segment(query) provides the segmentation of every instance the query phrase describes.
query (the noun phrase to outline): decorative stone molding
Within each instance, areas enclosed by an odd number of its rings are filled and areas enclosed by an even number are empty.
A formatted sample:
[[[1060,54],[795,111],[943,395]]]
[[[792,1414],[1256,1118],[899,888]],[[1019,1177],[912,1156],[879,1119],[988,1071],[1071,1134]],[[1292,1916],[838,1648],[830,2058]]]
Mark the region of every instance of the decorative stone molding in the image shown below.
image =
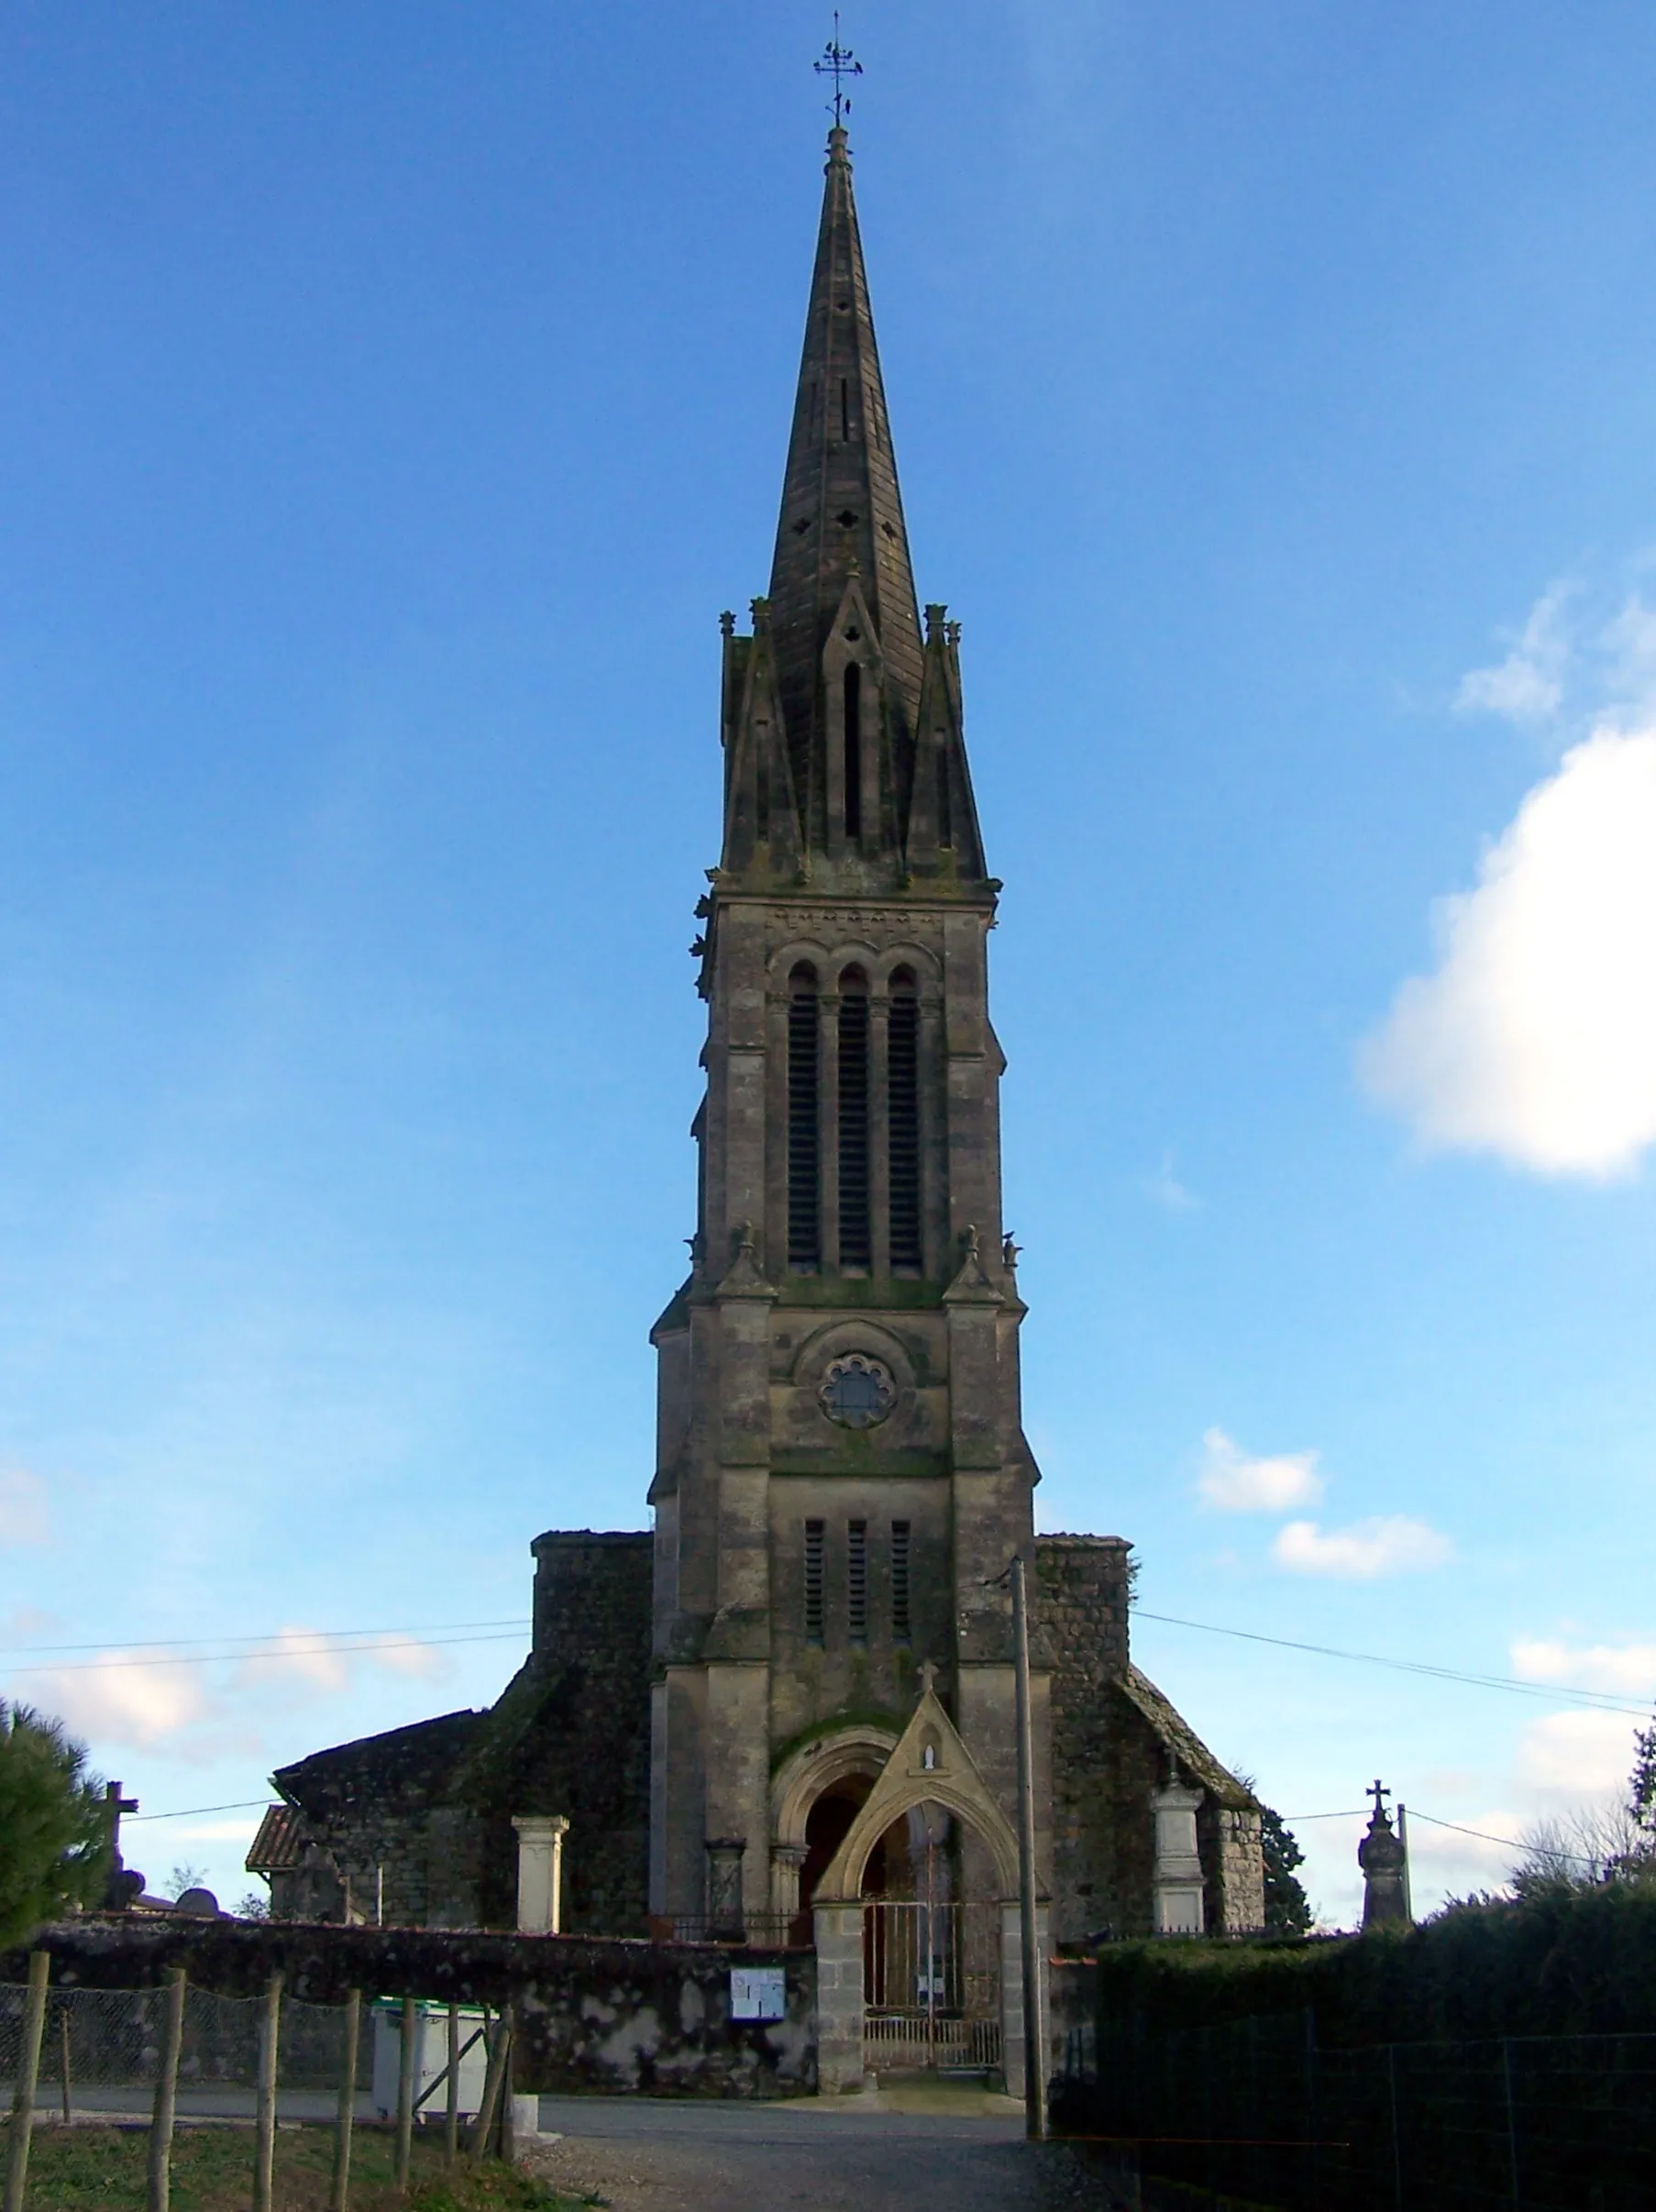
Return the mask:
[[[993,1856],[1001,1897],[1016,1897],[1018,1890],[1018,1848],[1015,1832],[936,1695],[932,1680],[936,1669],[928,1662],[923,1670],[925,1684],[917,1710],[817,1887],[814,1902],[823,1905],[859,1900],[863,1876],[873,1847],[892,1823],[923,1802],[941,1805],[980,1838]]]

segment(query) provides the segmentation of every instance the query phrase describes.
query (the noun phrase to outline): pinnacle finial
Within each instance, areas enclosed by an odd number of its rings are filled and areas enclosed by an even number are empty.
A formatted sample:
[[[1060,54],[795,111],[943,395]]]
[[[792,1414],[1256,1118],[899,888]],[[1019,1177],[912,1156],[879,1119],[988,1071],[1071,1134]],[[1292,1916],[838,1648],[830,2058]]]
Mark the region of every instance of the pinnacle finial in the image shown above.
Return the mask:
[[[834,33],[822,56],[812,63],[814,73],[833,78],[834,90],[830,110],[834,117],[834,134],[843,141],[838,150],[843,150],[845,122],[851,110],[851,102],[844,88],[845,80],[863,74],[863,65],[856,60],[852,50],[841,44],[839,10],[834,10]]]

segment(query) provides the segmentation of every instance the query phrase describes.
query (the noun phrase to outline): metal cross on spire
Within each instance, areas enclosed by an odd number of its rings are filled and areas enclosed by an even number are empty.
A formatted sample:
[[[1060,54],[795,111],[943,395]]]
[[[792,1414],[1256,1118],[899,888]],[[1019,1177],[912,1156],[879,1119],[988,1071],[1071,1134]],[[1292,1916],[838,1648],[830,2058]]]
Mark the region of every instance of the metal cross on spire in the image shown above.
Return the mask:
[[[844,127],[844,118],[850,114],[851,102],[844,88],[844,80],[863,74],[863,65],[856,60],[852,50],[840,44],[840,17],[837,8],[834,13],[834,34],[822,57],[813,62],[814,73],[833,77],[834,85],[832,111],[836,130]]]
[[[1375,1800],[1375,1810],[1374,1817],[1378,1820],[1387,1818],[1384,1799],[1394,1793],[1384,1786],[1377,1777],[1374,1782],[1364,1792]]]

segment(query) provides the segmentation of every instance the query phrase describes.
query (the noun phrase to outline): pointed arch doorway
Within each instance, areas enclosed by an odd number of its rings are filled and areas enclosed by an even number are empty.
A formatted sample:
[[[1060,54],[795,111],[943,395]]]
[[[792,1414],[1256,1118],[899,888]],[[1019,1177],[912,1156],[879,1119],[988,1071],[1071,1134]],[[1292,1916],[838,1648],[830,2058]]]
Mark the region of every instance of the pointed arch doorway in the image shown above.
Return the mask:
[[[921,1702],[813,1889],[811,1899],[818,1956],[819,2063],[824,2086],[845,2086],[870,2073],[966,2071],[1020,2078],[1021,1979],[1018,1953],[1017,1845],[1010,1823],[936,1696],[928,1666]]]
[[[878,1842],[863,1877],[863,2044],[865,2067],[875,2074],[918,2071],[1001,2073],[1002,2051],[999,1989],[1000,1910],[998,1898],[984,1895],[969,1871],[982,1857],[960,1822],[940,1802],[922,1800],[893,1823]]]

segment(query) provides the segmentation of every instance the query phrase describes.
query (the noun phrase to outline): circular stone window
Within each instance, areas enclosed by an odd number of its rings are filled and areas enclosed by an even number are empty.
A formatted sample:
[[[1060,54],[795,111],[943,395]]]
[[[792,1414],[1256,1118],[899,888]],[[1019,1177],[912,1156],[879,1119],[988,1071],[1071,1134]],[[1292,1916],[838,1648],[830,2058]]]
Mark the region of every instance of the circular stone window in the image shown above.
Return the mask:
[[[825,1414],[839,1425],[861,1431],[886,1419],[896,1403],[897,1388],[889,1373],[878,1362],[861,1354],[847,1354],[832,1361],[819,1393]]]

